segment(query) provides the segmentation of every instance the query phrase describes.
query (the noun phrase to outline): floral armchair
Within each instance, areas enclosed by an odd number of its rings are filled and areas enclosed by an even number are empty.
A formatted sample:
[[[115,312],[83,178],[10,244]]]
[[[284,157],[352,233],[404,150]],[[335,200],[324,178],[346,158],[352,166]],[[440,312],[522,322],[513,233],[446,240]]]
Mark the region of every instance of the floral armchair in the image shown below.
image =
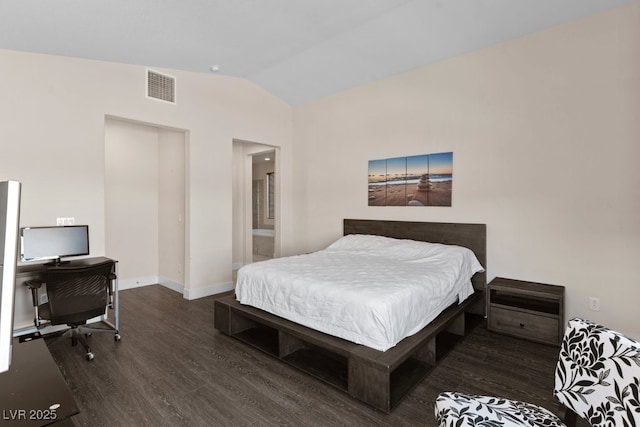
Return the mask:
[[[631,339],[590,321],[576,318],[569,321],[563,340],[555,373],[554,395],[566,409],[563,421],[549,411],[533,404],[494,397],[472,395],[453,392],[443,392],[437,398],[435,408],[436,419],[439,427],[485,426],[489,427],[506,426],[574,426],[578,415],[594,426],[628,427],[640,426],[640,342]]]

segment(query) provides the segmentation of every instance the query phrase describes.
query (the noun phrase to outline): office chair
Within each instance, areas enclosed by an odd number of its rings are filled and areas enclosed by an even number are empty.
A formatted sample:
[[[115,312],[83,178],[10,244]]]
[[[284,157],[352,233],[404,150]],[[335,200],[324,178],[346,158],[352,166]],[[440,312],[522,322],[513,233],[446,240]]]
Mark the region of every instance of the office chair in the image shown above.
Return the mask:
[[[562,343],[555,372],[554,395],[561,404],[562,420],[546,409],[533,404],[496,397],[471,395],[455,392],[443,392],[438,397],[434,406],[438,427],[493,426],[536,426],[555,427],[576,426],[577,417],[584,418],[591,426],[606,427],[618,426],[623,427],[640,426],[640,342],[587,320],[576,318],[569,321]]]
[[[47,325],[67,325],[71,328],[63,335],[70,334],[72,346],[80,342],[86,350],[86,360],[92,360],[94,356],[89,345],[84,338],[94,332],[109,332],[114,334],[115,341],[120,341],[121,337],[118,330],[113,327],[92,327],[86,326],[87,320],[104,315],[107,307],[113,309],[113,282],[116,278],[114,261],[110,260],[91,265],[75,266],[58,266],[45,269],[43,280],[30,280],[25,283],[31,290],[35,314],[34,323],[37,329],[43,326],[43,319]],[[49,301],[43,304],[38,304],[39,300],[38,291],[44,283]]]

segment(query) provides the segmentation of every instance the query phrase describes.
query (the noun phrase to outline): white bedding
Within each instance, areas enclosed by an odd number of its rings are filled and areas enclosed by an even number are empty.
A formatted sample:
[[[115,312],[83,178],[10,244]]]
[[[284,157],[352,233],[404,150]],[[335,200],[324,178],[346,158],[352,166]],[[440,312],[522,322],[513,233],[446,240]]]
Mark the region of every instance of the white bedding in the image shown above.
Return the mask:
[[[454,301],[462,302],[474,292],[470,279],[477,272],[484,270],[471,250],[461,247],[366,235],[349,235],[341,238],[325,249],[314,253],[270,260],[246,265],[238,271],[236,297],[240,303],[250,305],[316,330],[382,351],[391,348],[404,338],[418,332]]]

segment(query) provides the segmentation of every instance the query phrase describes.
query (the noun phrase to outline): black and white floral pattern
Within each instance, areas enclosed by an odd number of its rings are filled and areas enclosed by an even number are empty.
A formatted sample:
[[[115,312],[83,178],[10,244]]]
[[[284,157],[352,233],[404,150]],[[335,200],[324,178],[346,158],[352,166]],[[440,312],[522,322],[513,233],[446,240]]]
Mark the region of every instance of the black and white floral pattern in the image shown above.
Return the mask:
[[[494,397],[482,396],[452,392],[444,392],[437,397],[435,409],[437,422],[439,427],[463,427],[467,426],[490,427],[506,426],[537,427],[562,427],[566,426],[554,414],[543,408],[527,403]]]
[[[588,421],[593,427],[640,427],[640,343],[590,321],[576,318],[569,321],[560,350],[559,360],[556,368],[554,394],[560,402]],[[437,397],[435,408],[436,417],[439,427],[454,427],[475,426],[490,427],[507,426],[545,427],[565,426],[556,416],[546,409],[527,403],[494,397],[463,394],[455,392],[444,392]]]
[[[556,369],[554,394],[560,402],[588,421],[593,426],[640,426],[640,343],[588,320],[572,319],[565,334],[560,351],[559,361]]]

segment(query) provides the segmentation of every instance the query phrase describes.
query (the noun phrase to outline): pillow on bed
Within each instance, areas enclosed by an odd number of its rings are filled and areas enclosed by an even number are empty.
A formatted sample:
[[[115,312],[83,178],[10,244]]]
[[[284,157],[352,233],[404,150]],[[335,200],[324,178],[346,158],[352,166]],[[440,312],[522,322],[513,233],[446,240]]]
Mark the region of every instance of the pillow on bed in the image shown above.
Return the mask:
[[[337,252],[342,252],[359,253],[390,258],[405,260],[419,259],[441,254],[446,253],[469,252],[475,259],[475,256],[471,250],[465,247],[418,241],[406,239],[398,239],[373,235],[352,234],[340,238],[325,249],[326,251]]]
[[[468,248],[460,246],[417,241],[406,239],[398,239],[380,236],[352,234],[342,237],[327,247],[324,251],[331,253],[341,253],[351,255],[378,256],[403,262],[418,263],[429,263],[438,264],[447,260],[446,264],[450,266],[453,259],[456,270],[456,285],[469,284],[473,275],[478,272],[483,272],[484,268],[480,263],[474,253]],[[461,295],[461,302],[474,291],[470,284],[465,295]]]

